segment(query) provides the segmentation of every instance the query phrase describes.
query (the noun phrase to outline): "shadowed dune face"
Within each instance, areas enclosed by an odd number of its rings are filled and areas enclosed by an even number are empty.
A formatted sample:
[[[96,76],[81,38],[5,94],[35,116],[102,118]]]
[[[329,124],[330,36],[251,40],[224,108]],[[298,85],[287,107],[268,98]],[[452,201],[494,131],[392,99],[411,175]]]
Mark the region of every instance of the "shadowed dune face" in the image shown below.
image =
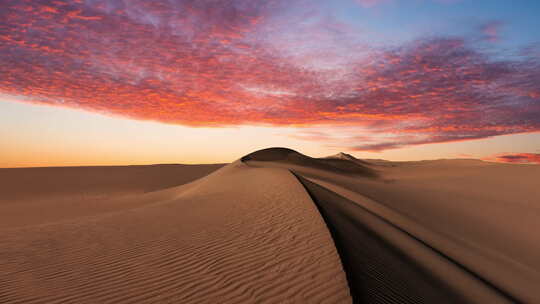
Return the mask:
[[[251,161],[272,162],[284,163],[334,172],[342,174],[363,176],[366,177],[376,177],[377,173],[375,170],[366,166],[360,162],[345,158],[314,158],[310,157],[288,148],[268,148],[251,153],[241,158],[243,162]]]
[[[256,151],[245,156],[240,159],[243,161],[255,160],[258,161],[284,161],[292,159],[301,159],[302,155],[294,150],[286,148],[281,148],[270,148]]]
[[[394,224],[392,220],[373,212],[358,202],[351,201],[307,179],[297,176],[308,192],[325,220],[333,237],[347,275],[352,297],[355,303],[465,303],[512,303],[516,300],[445,254],[421,240],[402,227]]]
[[[370,167],[377,170],[378,178],[365,178],[359,175],[344,174],[339,170],[310,165],[305,162],[284,160],[274,161],[254,160],[256,156],[245,163],[255,167],[275,167],[289,170],[302,179],[308,179],[304,185],[326,220],[342,258],[353,296],[369,303],[442,303],[446,301],[436,300],[439,294],[453,294],[458,300],[448,297],[449,303],[540,303],[540,293],[536,287],[540,281],[540,248],[534,232],[540,229],[539,192],[540,165],[513,165],[492,163],[475,160],[439,160],[407,162],[369,161]],[[372,219],[385,224],[368,224]],[[349,158],[338,155],[331,158]]]

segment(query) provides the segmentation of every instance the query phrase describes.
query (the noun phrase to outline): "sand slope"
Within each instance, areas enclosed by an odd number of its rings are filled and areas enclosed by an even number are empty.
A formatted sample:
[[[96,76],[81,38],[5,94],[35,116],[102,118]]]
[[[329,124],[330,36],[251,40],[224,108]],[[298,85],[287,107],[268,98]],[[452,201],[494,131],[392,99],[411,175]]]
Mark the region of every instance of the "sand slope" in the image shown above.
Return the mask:
[[[251,168],[240,162],[229,165],[193,183],[132,197],[129,202],[137,207],[121,208],[108,212],[39,224],[0,229],[0,303],[347,303],[351,302],[345,275],[328,230],[305,190],[288,171],[269,168]]]
[[[540,230],[540,190],[538,182],[540,178],[540,166],[496,164],[472,160],[444,160],[400,163],[369,161],[369,166],[377,172],[376,176],[346,175],[336,170],[320,170],[297,162],[267,161],[259,160],[249,162],[251,166],[284,168],[293,171],[303,182],[322,212],[342,252],[341,256],[351,284],[351,290],[356,300],[371,303],[498,303],[540,303],[540,292],[537,287],[540,282],[540,250],[535,231]],[[404,270],[403,261],[418,269],[416,274]],[[378,268],[370,256],[384,259]],[[351,277],[351,271],[363,279]],[[430,293],[447,299],[435,299]],[[440,287],[425,285],[429,281]],[[358,256],[350,261],[350,253]],[[369,284],[356,282],[368,280]],[[373,252],[372,247],[380,247]]]
[[[345,153],[325,158],[313,158],[285,148],[273,148],[254,152],[229,165],[212,167],[142,168],[135,176],[132,167],[99,169],[75,168],[68,174],[59,169],[11,169],[0,172],[6,194],[0,200],[0,254],[0,303],[443,303],[540,303],[540,244],[536,235],[540,228],[540,166],[495,164],[472,160],[446,160],[413,162],[363,161]]]
[[[212,165],[164,165],[104,167],[65,167],[0,169],[0,214],[2,218],[0,222],[0,228],[25,226],[39,224],[82,216],[94,215],[139,206],[132,198],[144,193],[155,191],[187,183],[207,175],[223,166],[222,163]]]

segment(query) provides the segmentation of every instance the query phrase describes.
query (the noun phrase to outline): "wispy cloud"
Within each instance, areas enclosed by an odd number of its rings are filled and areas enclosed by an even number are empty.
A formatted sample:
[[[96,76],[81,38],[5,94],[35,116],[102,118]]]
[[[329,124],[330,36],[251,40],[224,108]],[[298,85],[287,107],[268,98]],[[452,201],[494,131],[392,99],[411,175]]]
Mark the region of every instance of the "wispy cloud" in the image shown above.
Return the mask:
[[[491,21],[480,26],[481,31],[484,36],[483,38],[488,41],[491,42],[498,42],[500,38],[500,32],[503,25],[504,24],[500,21]]]

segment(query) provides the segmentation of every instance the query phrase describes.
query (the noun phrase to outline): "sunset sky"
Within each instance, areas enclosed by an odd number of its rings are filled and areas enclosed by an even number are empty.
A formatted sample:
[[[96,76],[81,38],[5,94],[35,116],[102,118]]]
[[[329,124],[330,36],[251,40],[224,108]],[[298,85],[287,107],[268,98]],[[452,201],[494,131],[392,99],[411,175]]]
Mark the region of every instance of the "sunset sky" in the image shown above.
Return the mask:
[[[254,150],[275,146],[289,147],[311,156],[325,156],[342,151],[363,158],[382,158],[392,160],[412,160],[446,158],[472,158],[515,163],[540,162],[540,1],[534,0],[244,0],[1,0],[0,8],[0,167],[174,163],[205,163],[230,162]]]

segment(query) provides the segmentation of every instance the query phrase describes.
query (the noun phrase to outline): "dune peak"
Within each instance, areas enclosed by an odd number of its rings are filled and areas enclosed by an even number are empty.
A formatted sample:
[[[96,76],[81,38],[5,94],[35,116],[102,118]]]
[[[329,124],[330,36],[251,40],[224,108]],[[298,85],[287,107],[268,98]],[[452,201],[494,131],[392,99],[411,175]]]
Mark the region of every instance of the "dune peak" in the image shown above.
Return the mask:
[[[301,156],[308,157],[292,149],[287,148],[283,147],[272,147],[270,148],[262,149],[248,154],[241,158],[242,161],[254,160],[261,161],[279,161],[285,160],[292,156]]]
[[[326,158],[340,159],[351,160],[358,160],[357,158],[352,155],[343,152],[339,152],[339,153],[325,157]]]
[[[343,153],[337,154],[339,155],[343,154],[343,157],[336,157],[314,158],[288,148],[277,147],[259,150],[251,153],[241,158],[241,162],[252,161],[276,162],[317,169],[321,170],[332,171],[338,173],[360,175],[368,177],[374,177],[377,175],[374,170],[364,165],[363,162],[350,155]]]

